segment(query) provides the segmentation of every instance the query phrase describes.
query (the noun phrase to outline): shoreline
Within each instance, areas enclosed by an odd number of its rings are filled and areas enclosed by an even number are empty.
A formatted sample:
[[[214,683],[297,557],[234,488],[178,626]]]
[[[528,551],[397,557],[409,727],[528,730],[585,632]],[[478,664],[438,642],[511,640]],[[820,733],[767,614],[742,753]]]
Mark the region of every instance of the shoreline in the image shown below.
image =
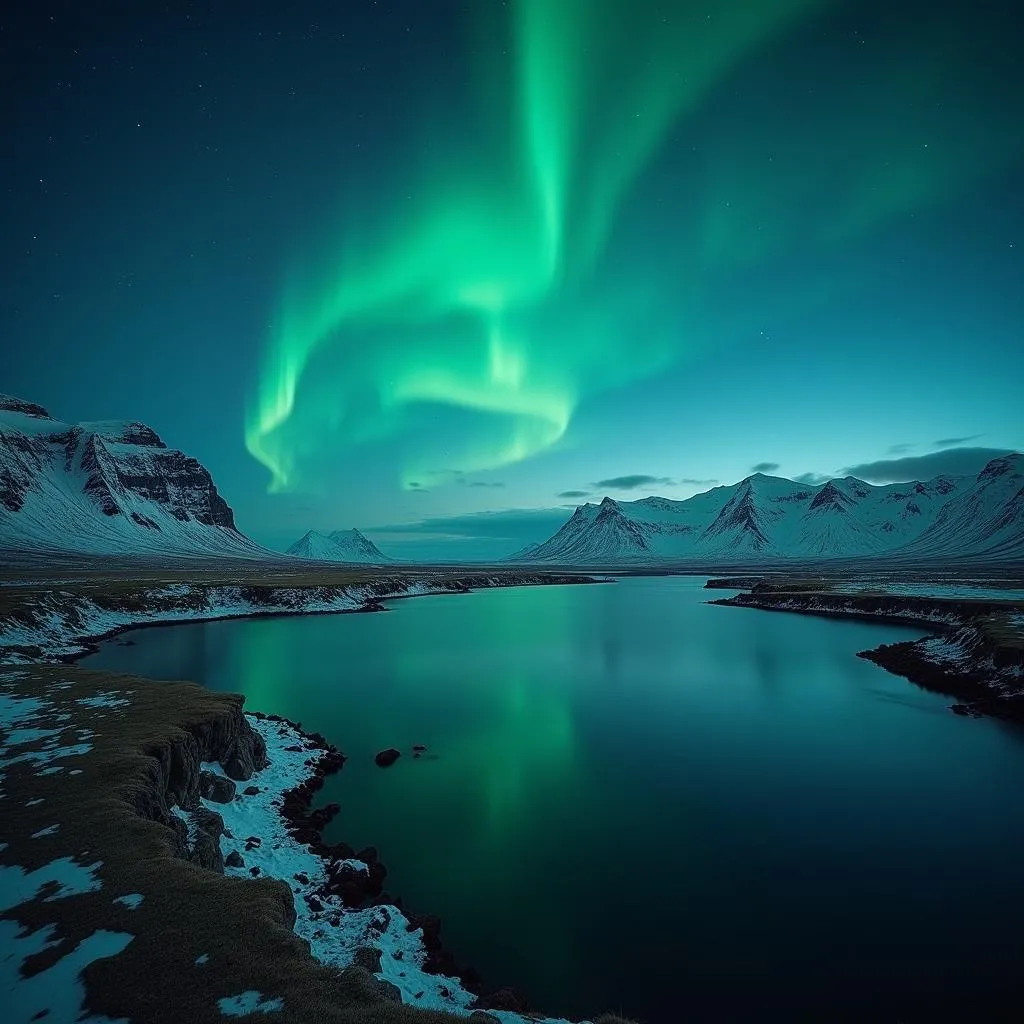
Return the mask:
[[[949,710],[967,717],[989,716],[1024,724],[1024,602],[1018,600],[968,599],[911,595],[841,593],[820,585],[787,584],[766,579],[731,597],[711,600],[709,604],[912,627],[928,631],[924,638],[885,644],[856,654],[926,690],[957,699]],[[723,580],[709,580],[706,589],[724,589]]]
[[[346,843],[324,844],[321,831],[337,812],[336,804],[314,809],[315,796],[327,775],[340,769],[346,758],[325,737],[260,709],[244,713],[238,695],[218,695],[195,684],[170,684],[86,670],[73,663],[105,641],[134,629],[232,618],[303,614],[335,614],[387,610],[382,601],[505,586],[550,585],[604,582],[586,574],[510,573],[439,573],[435,578],[385,579],[342,587],[227,587],[222,584],[144,584],[111,601],[89,588],[58,587],[34,593],[36,604],[0,622],[0,768],[35,752],[22,752],[20,740],[61,730],[35,729],[32,715],[18,719],[18,709],[48,705],[27,680],[62,678],[57,690],[73,689],[100,675],[117,683],[105,693],[145,693],[145,700],[157,703],[184,688],[196,696],[184,706],[189,731],[208,729],[202,707],[234,705],[234,732],[253,734],[240,771],[233,748],[218,758],[189,759],[187,795],[149,794],[143,816],[177,832],[171,855],[200,865],[212,877],[246,885],[286,885],[290,896],[284,922],[313,962],[335,971],[349,989],[356,971],[361,999],[369,1005],[407,1006],[423,1024],[462,1019],[488,1024],[526,1024],[527,1020],[569,1024],[561,1019],[535,1016],[520,993],[506,987],[485,988],[473,968],[458,964],[440,940],[440,918],[409,912],[382,887],[387,873],[373,846],[357,853]],[[126,996],[123,983],[97,991],[88,981],[98,969],[119,963],[113,952],[110,960],[88,965],[78,983],[86,1010],[105,1012]],[[0,842],[0,871],[33,871],[31,855],[44,846],[5,842]],[[127,716],[134,711],[135,696],[113,698]],[[8,909],[3,916],[29,914],[37,900]],[[255,995],[273,1001],[279,998],[265,982]],[[265,766],[255,751],[268,747],[274,755]],[[280,996],[286,1006],[295,1004],[295,993]],[[209,798],[231,790],[228,803]],[[21,852],[17,866],[7,864],[11,854]],[[57,754],[78,752],[71,746],[56,748]],[[13,747],[20,752],[12,760],[3,756]],[[49,825],[30,833],[50,836]],[[66,779],[61,762],[51,769]],[[173,716],[167,715],[167,729],[174,733]],[[174,755],[164,771],[174,774]],[[33,777],[28,773],[26,795],[31,792]],[[141,936],[124,940],[138,947]],[[362,1020],[343,1013],[339,1020]],[[306,869],[285,870],[302,862]],[[296,1020],[287,1012],[276,1019]]]
[[[81,581],[76,589],[54,588],[30,595],[39,599],[0,617],[0,664],[69,663],[97,650],[99,644],[130,630],[242,618],[261,618],[294,615],[327,615],[387,611],[383,602],[415,597],[467,594],[476,590],[526,586],[580,585],[615,582],[609,578],[583,574],[508,571],[506,575],[492,572],[475,575],[465,573],[418,577],[386,576],[379,581],[334,585],[187,583],[143,584],[125,594],[126,607],[119,607],[116,601],[83,593]]]

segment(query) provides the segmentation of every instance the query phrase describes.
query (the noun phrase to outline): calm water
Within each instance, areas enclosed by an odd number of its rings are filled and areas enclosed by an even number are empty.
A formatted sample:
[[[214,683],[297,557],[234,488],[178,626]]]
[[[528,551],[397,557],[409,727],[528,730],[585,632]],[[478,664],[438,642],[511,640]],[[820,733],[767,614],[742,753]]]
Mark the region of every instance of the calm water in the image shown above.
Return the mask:
[[[252,708],[283,714],[323,733],[352,758],[323,792],[344,809],[326,838],[376,845],[389,869],[388,887],[414,908],[441,915],[448,945],[490,979],[520,986],[546,1011],[577,1015],[616,1008],[646,1021],[762,1019],[784,1007],[794,1015],[926,1014],[929,1020],[973,997],[993,1007],[1012,996],[1024,953],[1024,800],[1024,739],[1005,724],[953,717],[948,702],[853,656],[857,650],[922,634],[911,630],[706,605],[701,579],[657,577],[601,586],[515,589],[398,601],[387,614],[295,617],[187,625],[132,632],[133,647],[111,642],[83,664],[245,692]],[[378,769],[372,755],[388,745],[405,749],[427,743],[432,757]]]

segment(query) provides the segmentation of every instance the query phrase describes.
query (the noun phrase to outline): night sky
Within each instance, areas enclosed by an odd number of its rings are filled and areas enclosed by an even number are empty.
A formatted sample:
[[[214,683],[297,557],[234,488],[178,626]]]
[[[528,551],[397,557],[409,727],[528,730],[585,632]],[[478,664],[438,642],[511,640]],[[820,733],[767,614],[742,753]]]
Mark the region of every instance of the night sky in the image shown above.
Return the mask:
[[[546,536],[587,498],[682,497],[758,470],[809,479],[849,471],[875,482],[978,470],[992,454],[1024,444],[1024,80],[1019,3],[786,0],[521,0],[48,4],[8,2],[0,13],[4,140],[0,155],[2,390],[45,404],[58,419],[140,418],[207,466],[250,536],[283,547],[308,529],[364,528],[392,555],[490,558]]]

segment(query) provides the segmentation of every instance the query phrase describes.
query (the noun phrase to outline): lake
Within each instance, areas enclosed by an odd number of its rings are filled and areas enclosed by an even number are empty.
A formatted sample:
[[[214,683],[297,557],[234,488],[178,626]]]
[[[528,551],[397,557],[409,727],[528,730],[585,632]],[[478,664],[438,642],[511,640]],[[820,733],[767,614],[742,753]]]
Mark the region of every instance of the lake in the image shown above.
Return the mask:
[[[518,986],[545,1012],[578,1017],[612,1009],[646,1022],[852,1016],[926,1016],[992,1009],[1020,995],[1024,899],[1024,736],[999,721],[957,718],[947,710],[949,702],[854,656],[858,650],[923,635],[920,630],[708,605],[703,577],[628,578],[610,585],[535,587],[393,601],[387,613],[250,619],[143,629],[106,643],[81,664],[244,692],[250,708],[286,716],[324,734],[351,758],[322,794],[343,806],[324,838],[377,847],[390,873],[385,886],[416,910],[441,916],[445,943],[492,982]],[[379,749],[427,744],[428,755],[379,769],[372,758]]]

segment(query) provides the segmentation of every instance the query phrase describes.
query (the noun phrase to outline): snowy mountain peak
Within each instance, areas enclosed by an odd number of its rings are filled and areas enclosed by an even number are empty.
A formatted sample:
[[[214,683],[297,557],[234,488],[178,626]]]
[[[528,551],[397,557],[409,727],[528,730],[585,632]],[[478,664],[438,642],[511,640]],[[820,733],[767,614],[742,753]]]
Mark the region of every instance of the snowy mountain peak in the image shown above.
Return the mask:
[[[141,447],[166,448],[165,444],[152,428],[138,421],[102,421],[79,424],[82,429],[97,434],[105,440],[120,444],[133,445]]]
[[[844,512],[855,503],[854,499],[842,489],[837,481],[829,480],[814,497],[809,507],[809,511],[814,511],[820,509],[829,509]]]
[[[14,412],[40,419],[51,419],[50,414],[40,405],[20,399],[14,396],[0,394],[0,411]]]
[[[653,496],[630,502],[603,500],[600,505],[581,505],[551,538],[514,556],[522,560],[555,562],[563,564],[598,565],[621,560],[641,561],[778,558],[859,558],[891,553],[905,558],[1024,558],[1024,456],[1016,454],[992,460],[977,478],[940,476],[928,481],[875,485],[850,476],[815,486],[757,473],[732,486],[719,486],[681,501]]]
[[[231,508],[219,494],[208,471],[196,460],[166,447],[152,428],[133,420],[70,424],[53,420],[41,406],[4,396],[0,401],[0,550],[22,553],[71,552],[105,554],[246,557],[264,557],[268,553],[237,531]]]
[[[296,557],[321,561],[366,564],[378,564],[390,561],[375,545],[356,529],[336,530],[326,534],[311,530],[286,550],[288,554]]]
[[[1020,453],[1015,453],[991,460],[978,475],[977,481],[992,480],[1007,474],[1024,475],[1024,456]]]

